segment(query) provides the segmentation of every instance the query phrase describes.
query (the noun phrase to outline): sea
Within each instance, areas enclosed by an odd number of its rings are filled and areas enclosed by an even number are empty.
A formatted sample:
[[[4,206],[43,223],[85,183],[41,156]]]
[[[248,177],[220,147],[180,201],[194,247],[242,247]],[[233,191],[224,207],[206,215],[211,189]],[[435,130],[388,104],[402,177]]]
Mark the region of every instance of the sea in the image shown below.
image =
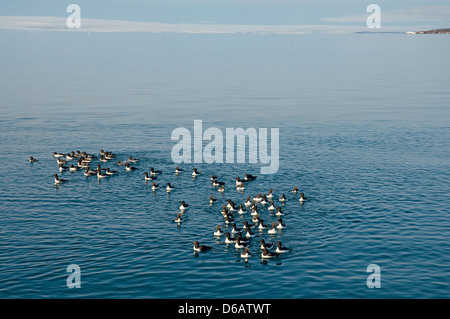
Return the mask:
[[[448,35],[411,35],[396,33],[326,34],[185,34],[129,32],[4,31],[0,31],[0,299],[69,299],[73,298],[140,299],[423,299],[450,298],[450,202],[449,198],[450,146],[450,43]],[[275,174],[261,174],[262,161],[228,162],[174,162],[171,152],[179,140],[171,138],[174,130],[183,127],[194,135],[195,120],[202,120],[203,130],[214,127],[225,134],[228,128],[279,130],[279,167]],[[268,193],[272,188],[274,205],[282,208],[285,227],[273,234],[253,228],[254,237],[249,239],[250,258],[240,258],[242,250],[224,242],[224,236],[213,236],[218,224],[224,232],[232,231],[220,212],[229,199],[238,205],[255,196]],[[80,150],[96,156],[89,166],[115,169],[119,174],[101,179],[78,172],[59,171],[53,154]],[[290,250],[270,259],[261,258],[260,239],[273,244],[280,242]],[[269,226],[279,218],[264,205],[257,203],[260,218]],[[163,171],[156,179],[160,189],[153,191],[143,175],[152,168]],[[245,183],[245,191],[237,191],[234,178],[255,175],[256,180]],[[130,173],[116,163],[131,156],[138,159]],[[233,213],[238,228],[252,219],[249,208],[246,214]],[[114,153],[116,158],[103,164],[98,160],[100,149]],[[181,223],[174,222],[182,200],[189,204]],[[227,187],[222,194],[209,180],[212,173]],[[206,252],[194,253],[193,241],[212,247]],[[295,185],[308,199],[302,203],[291,191]],[[53,173],[68,181],[55,187]],[[168,194],[164,188],[168,181],[176,188]],[[193,167],[203,174],[192,178]],[[186,170],[176,176],[175,166]],[[211,195],[218,199],[214,204],[208,202]],[[284,193],[287,199],[284,203],[278,200]],[[30,155],[39,161],[30,164]]]

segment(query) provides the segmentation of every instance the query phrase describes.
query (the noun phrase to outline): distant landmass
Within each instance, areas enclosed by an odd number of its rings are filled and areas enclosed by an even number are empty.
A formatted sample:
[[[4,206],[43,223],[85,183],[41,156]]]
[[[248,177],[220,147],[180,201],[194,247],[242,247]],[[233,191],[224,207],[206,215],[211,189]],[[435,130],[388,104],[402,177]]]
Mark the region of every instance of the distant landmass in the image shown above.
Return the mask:
[[[450,34],[450,28],[447,28],[443,29],[439,29],[423,31],[411,32],[407,32],[407,34]]]

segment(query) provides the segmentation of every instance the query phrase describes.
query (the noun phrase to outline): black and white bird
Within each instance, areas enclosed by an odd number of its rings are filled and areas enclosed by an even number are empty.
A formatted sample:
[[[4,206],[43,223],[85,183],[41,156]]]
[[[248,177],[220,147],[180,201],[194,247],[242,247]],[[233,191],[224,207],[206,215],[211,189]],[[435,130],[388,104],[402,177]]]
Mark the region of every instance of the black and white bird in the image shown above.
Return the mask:
[[[221,225],[218,225],[215,232],[214,233],[215,236],[220,236],[224,233],[221,229]]]
[[[176,219],[175,218],[174,222],[179,223],[181,223],[183,221],[182,214],[183,213],[178,213]]]
[[[236,241],[236,239],[232,237],[231,236],[229,232],[226,232],[225,235],[226,238],[225,238],[224,242],[228,244],[233,243],[237,242]]]
[[[107,168],[105,172],[107,175],[111,176],[119,173],[119,172],[114,170],[110,170],[110,168]]]
[[[304,193],[300,193],[300,197],[299,202],[302,202],[307,200],[307,199],[304,195]]]
[[[243,252],[241,253],[240,257],[245,259],[250,257],[252,256],[249,250],[249,247],[245,247]]]
[[[182,169],[177,166],[175,169],[175,173],[178,174],[184,171],[184,169]]]
[[[261,257],[264,258],[271,258],[278,257],[279,255],[279,253],[274,253],[267,250],[267,248],[264,248],[261,254]]]
[[[183,201],[180,201],[180,205],[179,207],[180,211],[184,212],[184,211],[188,209],[189,205]]]
[[[276,243],[277,247],[275,251],[277,253],[285,253],[290,251],[290,249],[285,247],[283,247],[281,242],[278,242]]]
[[[266,249],[270,249],[274,246],[273,245],[272,243],[266,243],[264,239],[262,239],[260,240],[261,244],[261,247],[260,245],[261,250]]]
[[[217,201],[216,197],[215,199],[211,194],[210,196],[209,203],[212,204]]]
[[[67,182],[67,180],[65,179],[58,178],[60,177],[56,174],[52,175],[54,176],[54,184],[57,185]]]
[[[135,163],[139,161],[140,160],[136,158],[132,158],[130,155],[128,158],[128,162],[133,163]]]
[[[160,170],[155,170],[154,168],[150,168],[150,175],[153,175],[162,174],[162,171]]]
[[[173,190],[175,189],[175,187],[171,185],[172,184],[168,182],[166,188],[166,192],[169,193]]]
[[[131,167],[129,163],[128,163],[124,166],[126,166],[126,172],[130,172],[136,170],[137,170],[137,168],[132,166]]]
[[[212,247],[204,245],[199,245],[199,242],[198,241],[194,241],[193,244],[194,244],[193,248],[194,252],[204,252],[212,249]]]
[[[240,238],[238,238],[236,239],[235,248],[244,248],[248,246],[248,244],[243,242],[242,242]]]

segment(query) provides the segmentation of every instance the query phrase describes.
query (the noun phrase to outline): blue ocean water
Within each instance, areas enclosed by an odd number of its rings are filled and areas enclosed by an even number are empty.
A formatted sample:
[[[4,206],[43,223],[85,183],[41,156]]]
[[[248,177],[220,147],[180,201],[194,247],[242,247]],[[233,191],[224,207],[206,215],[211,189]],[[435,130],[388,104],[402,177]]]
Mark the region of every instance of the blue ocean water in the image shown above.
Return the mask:
[[[447,57],[450,47],[447,35],[360,34],[348,35],[249,35],[35,32],[1,31],[0,122],[0,211],[0,298],[446,298],[450,298],[449,209],[450,65]],[[203,128],[216,127],[225,132],[226,128],[280,128],[280,170],[274,175],[260,175],[260,164],[226,164],[187,163],[179,165],[187,171],[177,176],[171,156],[171,132],[179,126],[193,131],[194,120],[203,120]],[[251,258],[247,261],[240,258],[240,251],[212,234],[219,224],[227,231],[220,211],[227,198],[242,204],[248,196],[267,193],[273,187],[276,198],[284,193],[288,199],[282,206],[286,228],[273,235],[258,231],[250,241]],[[138,170],[128,173],[112,162],[101,165],[120,171],[118,175],[98,181],[96,177],[84,177],[81,172],[60,174],[69,182],[55,188],[52,175],[58,172],[53,152],[87,151],[98,155],[100,148],[114,152],[120,161],[130,156],[139,158]],[[274,259],[261,260],[258,241],[262,238],[270,242],[280,241],[292,251]],[[168,195],[162,188],[154,193],[142,175],[152,167],[164,171],[157,181],[163,187],[167,181],[178,187]],[[81,289],[69,289],[66,284],[69,264],[79,264],[81,271]],[[369,264],[379,264],[381,271],[381,288],[367,288]],[[248,173],[259,176],[241,193],[234,188],[234,178]],[[181,199],[191,205],[180,226],[173,222]],[[213,172],[228,186],[222,196],[208,179]],[[212,247],[211,251],[194,255],[191,244],[195,240]],[[290,191],[296,184],[309,200],[302,205]],[[268,225],[277,219],[265,206],[260,208],[261,217]],[[252,216],[235,214],[238,227]],[[195,178],[189,176],[193,166],[204,174]],[[209,206],[209,195],[217,196],[218,202]],[[29,155],[40,160],[30,165]]]

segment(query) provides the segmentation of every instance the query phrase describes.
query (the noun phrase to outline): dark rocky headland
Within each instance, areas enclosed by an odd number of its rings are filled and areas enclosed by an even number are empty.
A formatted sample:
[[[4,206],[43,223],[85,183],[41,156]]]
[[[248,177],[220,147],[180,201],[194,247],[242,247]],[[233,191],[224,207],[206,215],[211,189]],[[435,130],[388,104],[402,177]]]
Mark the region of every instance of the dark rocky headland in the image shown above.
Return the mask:
[[[450,28],[447,28],[443,29],[439,29],[423,31],[418,31],[414,33],[416,34],[450,34]]]

